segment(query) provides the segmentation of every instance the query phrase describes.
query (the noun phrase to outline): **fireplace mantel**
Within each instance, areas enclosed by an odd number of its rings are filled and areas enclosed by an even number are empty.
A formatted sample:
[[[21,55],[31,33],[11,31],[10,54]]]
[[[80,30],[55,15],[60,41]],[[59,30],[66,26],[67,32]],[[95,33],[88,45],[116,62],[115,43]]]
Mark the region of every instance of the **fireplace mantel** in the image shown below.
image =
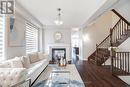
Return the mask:
[[[66,47],[64,46],[69,47],[70,47],[70,44],[62,43],[51,43],[53,44],[49,44],[49,48],[50,46],[54,46],[61,47],[59,46],[64,47],[62,46]]]

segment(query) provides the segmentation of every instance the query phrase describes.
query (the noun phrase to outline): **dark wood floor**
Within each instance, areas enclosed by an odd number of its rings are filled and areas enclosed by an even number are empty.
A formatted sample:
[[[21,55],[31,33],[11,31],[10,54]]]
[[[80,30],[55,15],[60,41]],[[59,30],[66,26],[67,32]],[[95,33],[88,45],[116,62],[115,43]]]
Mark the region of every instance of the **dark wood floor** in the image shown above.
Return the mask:
[[[81,77],[85,83],[85,86],[88,87],[130,87],[122,81],[116,77],[115,77],[111,74],[110,70],[104,68],[100,66],[97,66],[86,61],[77,61],[79,62],[75,63],[78,70],[81,76]]]

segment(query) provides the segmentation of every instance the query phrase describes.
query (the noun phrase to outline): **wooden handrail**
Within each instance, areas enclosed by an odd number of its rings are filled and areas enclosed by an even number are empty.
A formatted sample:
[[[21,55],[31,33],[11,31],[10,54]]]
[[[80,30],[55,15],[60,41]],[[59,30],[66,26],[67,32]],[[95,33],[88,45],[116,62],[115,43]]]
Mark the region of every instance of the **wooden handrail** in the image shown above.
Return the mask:
[[[98,47],[106,40],[108,40],[106,39],[110,37],[110,33],[101,43],[96,46]]]
[[[114,9],[111,10],[120,18],[124,21],[129,25],[130,25],[130,22],[128,21],[121,15]]]
[[[114,30],[117,25],[121,20],[120,18],[117,23],[116,23],[112,29]]]

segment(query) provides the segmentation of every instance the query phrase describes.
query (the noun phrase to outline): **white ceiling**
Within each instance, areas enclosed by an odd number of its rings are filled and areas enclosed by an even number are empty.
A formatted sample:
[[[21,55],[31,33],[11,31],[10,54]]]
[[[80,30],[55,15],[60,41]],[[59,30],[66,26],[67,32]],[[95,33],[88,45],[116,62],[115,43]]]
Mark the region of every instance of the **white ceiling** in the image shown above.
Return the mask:
[[[44,24],[42,25],[49,25],[53,26],[55,25],[54,20],[58,19],[57,18],[57,8],[61,8],[62,9],[62,13],[61,18],[64,23],[63,26],[66,26],[71,28],[74,27],[81,27],[90,17],[90,16],[94,15],[92,14],[98,10],[96,9],[98,9],[108,0],[18,0],[18,2],[34,16],[40,21]]]

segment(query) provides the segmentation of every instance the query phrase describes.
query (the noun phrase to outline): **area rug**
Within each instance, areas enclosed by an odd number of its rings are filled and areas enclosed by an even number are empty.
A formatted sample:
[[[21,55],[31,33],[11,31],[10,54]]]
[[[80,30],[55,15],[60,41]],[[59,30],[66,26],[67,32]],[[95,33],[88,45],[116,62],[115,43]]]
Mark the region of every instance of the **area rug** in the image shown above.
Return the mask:
[[[69,80],[69,85],[66,83],[62,83],[56,82],[58,81],[62,81],[63,78],[61,76],[61,78],[56,80],[56,81],[51,83],[52,84],[46,85],[44,85],[48,83],[48,80],[46,79],[50,79],[48,77],[53,70],[57,70],[60,69],[57,65],[53,64],[51,65],[49,64],[47,68],[41,75],[32,87],[85,87],[84,83],[83,82],[83,81],[80,76],[75,65],[73,64],[67,65],[67,68],[66,66],[65,70],[69,70],[70,71]],[[68,81],[68,78],[64,78],[67,79]]]
[[[45,80],[43,81],[42,81],[32,87],[86,87],[83,85],[85,84],[75,80],[70,80],[70,83],[68,84],[56,84],[59,82],[57,82],[50,84],[47,85]]]

